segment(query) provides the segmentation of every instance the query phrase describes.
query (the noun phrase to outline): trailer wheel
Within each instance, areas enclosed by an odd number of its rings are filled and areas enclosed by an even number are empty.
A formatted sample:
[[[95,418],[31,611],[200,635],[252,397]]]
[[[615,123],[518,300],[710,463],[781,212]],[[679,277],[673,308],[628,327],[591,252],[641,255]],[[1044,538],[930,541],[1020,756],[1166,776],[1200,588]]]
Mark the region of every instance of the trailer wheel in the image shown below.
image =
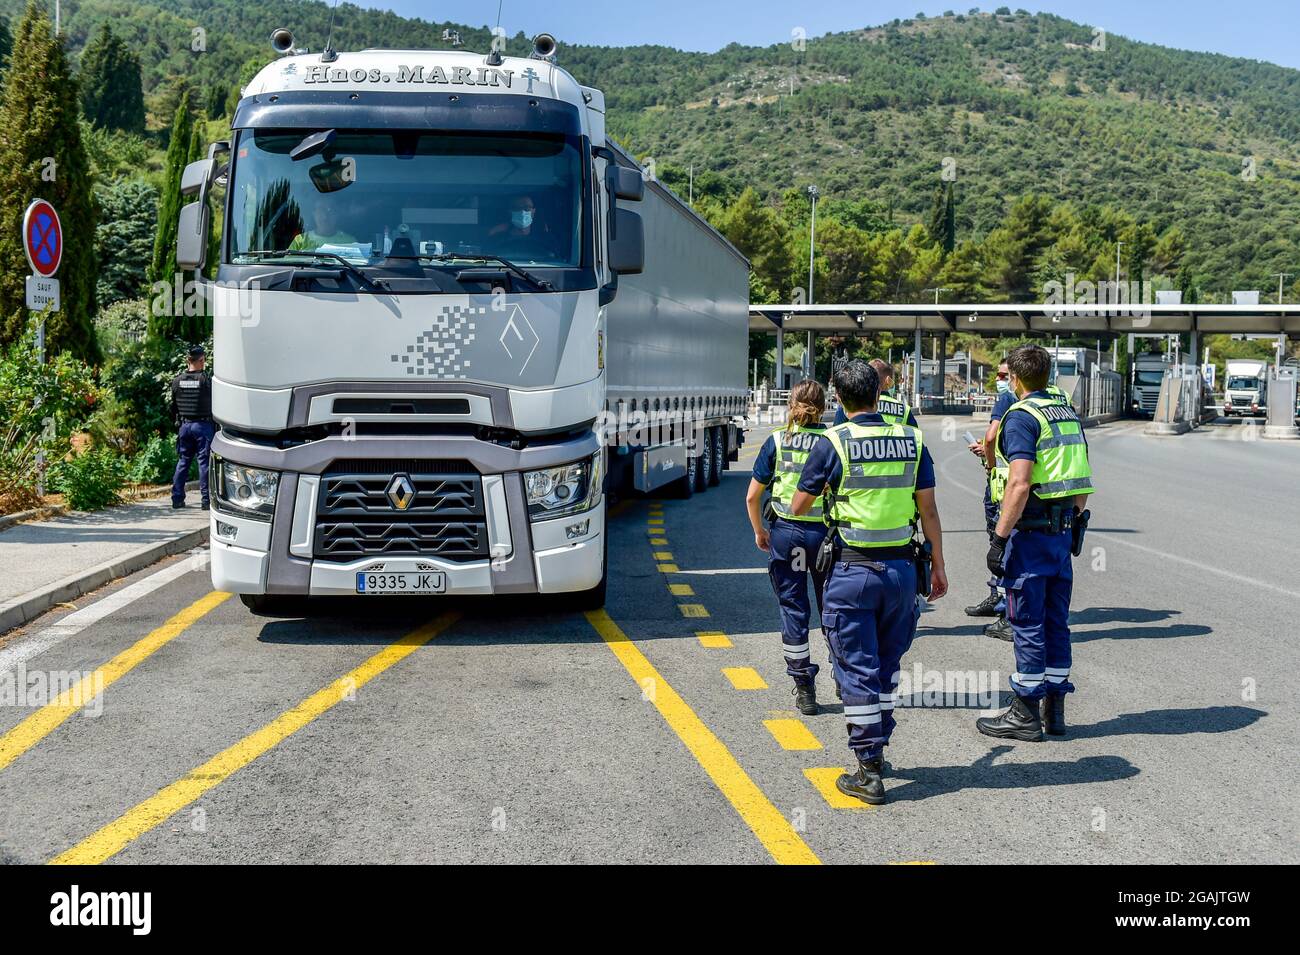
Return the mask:
[[[722,474],[725,468],[724,435],[724,427],[716,426],[710,430],[709,442],[712,449],[712,460],[707,478],[710,486],[716,486],[720,484]]]
[[[694,494],[698,479],[698,458],[688,452],[686,459],[686,474],[669,485],[673,496],[683,499],[688,499]]]
[[[713,466],[713,449],[710,430],[706,428],[700,435],[694,458],[696,466],[695,491],[702,493],[710,486],[710,476]]]

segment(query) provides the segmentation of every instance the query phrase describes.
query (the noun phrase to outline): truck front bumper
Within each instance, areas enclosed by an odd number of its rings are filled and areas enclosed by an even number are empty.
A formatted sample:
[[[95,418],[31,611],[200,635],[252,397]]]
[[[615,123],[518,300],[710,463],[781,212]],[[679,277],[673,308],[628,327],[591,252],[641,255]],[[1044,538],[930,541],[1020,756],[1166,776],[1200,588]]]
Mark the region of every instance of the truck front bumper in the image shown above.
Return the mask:
[[[465,438],[407,438],[398,444],[391,439],[352,439],[346,442],[330,439],[282,450],[218,435],[213,444],[213,453],[233,463],[277,470],[281,476],[273,520],[259,521],[216,508],[211,512],[211,571],[214,588],[241,594],[325,595],[356,594],[358,572],[442,572],[447,595],[574,592],[591,589],[600,582],[604,568],[605,498],[587,511],[567,517],[531,522],[527,514],[521,472],[587,458],[598,448],[596,436],[515,451]],[[348,560],[321,559],[314,545],[317,499],[321,476],[335,459],[468,459],[481,474],[491,556],[458,562],[423,554],[377,555]]]

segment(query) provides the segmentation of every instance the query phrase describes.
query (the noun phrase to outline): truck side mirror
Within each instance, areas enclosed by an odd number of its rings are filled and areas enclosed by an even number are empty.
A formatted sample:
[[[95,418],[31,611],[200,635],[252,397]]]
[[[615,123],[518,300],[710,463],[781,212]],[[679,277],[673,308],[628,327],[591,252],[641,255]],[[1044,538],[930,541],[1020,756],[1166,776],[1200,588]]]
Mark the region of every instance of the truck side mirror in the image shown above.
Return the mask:
[[[613,190],[618,199],[633,201],[641,201],[644,196],[644,181],[641,174],[638,170],[616,167],[616,172]]]
[[[198,201],[183,206],[179,213],[176,249],[176,260],[178,268],[187,269],[201,269],[205,266],[209,232],[209,219],[206,201]]]
[[[614,223],[615,228],[610,235],[608,254],[609,267],[615,274],[640,274],[644,267],[644,232],[642,218],[638,213],[619,208],[615,210]]]
[[[203,159],[188,164],[184,169],[182,174],[180,191],[183,196],[189,196],[198,195],[202,198],[206,195],[206,191],[215,171],[216,163],[214,159]]]

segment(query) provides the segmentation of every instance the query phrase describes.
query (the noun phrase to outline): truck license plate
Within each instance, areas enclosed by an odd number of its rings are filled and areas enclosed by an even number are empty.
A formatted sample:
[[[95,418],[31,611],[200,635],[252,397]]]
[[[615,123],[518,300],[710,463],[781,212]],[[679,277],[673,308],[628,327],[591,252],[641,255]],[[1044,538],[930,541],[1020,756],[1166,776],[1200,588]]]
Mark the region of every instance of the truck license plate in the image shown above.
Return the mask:
[[[445,574],[441,571],[425,572],[372,573],[358,572],[356,576],[356,593],[361,594],[437,594],[445,592],[446,582]]]

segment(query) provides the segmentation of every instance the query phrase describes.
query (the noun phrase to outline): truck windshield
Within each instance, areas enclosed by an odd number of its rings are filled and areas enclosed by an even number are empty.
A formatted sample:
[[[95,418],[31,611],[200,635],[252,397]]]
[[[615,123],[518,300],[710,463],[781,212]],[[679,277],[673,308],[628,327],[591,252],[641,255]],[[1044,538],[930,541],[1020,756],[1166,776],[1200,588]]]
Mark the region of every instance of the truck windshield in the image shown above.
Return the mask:
[[[1162,383],[1164,373],[1163,369],[1155,370],[1148,370],[1138,369],[1135,374],[1137,385],[1158,386]]]
[[[578,140],[560,135],[258,129],[242,131],[236,144],[229,211],[228,262],[237,265],[254,264],[267,253],[300,251],[332,254],[360,266],[396,259],[438,256],[443,264],[457,256],[496,256],[529,268],[570,268],[582,265],[582,170]],[[327,142],[323,148],[302,149],[297,160],[289,154],[315,133]]]
[[[1229,378],[1226,387],[1230,390],[1243,390],[1254,391],[1259,389],[1260,385],[1260,379],[1256,377],[1234,376]]]

